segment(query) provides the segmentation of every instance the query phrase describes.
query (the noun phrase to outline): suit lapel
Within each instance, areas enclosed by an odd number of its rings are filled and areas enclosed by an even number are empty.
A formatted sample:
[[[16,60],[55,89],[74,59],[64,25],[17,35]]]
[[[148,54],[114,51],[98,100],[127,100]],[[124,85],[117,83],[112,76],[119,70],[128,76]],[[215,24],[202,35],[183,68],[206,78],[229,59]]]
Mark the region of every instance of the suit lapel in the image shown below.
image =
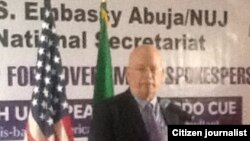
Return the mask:
[[[132,123],[134,128],[135,128],[136,133],[133,133],[138,135],[138,139],[143,139],[145,141],[149,138],[148,137],[144,122],[143,121],[141,114],[135,99],[134,98],[131,93],[129,89],[128,91],[126,91],[127,98],[126,102],[127,100],[127,109],[126,109],[128,114],[128,118],[131,122]]]

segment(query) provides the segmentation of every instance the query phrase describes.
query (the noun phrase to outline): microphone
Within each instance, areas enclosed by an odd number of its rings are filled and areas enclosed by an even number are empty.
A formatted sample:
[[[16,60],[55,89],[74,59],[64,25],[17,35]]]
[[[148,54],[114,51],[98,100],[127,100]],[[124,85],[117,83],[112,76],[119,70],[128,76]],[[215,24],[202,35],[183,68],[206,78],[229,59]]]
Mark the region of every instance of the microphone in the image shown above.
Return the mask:
[[[180,106],[176,104],[174,103],[176,102],[172,102],[168,99],[161,99],[160,101],[160,105],[162,105],[165,110],[169,109],[173,112],[177,113],[179,116],[181,120],[185,121],[189,121],[189,122],[193,120],[194,120],[195,116],[190,114],[186,111],[182,110]]]

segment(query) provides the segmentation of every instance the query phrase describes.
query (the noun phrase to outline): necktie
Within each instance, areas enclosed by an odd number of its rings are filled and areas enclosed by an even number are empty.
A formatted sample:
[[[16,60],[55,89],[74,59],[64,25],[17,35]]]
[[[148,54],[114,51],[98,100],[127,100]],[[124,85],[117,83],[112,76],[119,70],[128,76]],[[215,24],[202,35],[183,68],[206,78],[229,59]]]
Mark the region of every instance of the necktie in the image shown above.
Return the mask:
[[[156,120],[156,117],[153,105],[150,103],[148,103],[145,107],[146,121],[146,127],[148,130],[150,138],[151,141],[167,141],[167,139],[163,132],[162,132],[161,128],[160,123],[159,124]]]

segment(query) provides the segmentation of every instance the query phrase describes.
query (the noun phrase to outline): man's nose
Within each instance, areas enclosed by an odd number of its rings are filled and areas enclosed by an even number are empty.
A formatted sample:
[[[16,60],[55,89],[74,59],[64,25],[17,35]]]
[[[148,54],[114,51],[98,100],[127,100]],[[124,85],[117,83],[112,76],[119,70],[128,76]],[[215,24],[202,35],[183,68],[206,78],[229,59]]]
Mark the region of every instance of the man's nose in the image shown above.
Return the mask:
[[[151,78],[153,77],[153,73],[151,69],[150,68],[146,68],[144,74],[146,77]]]

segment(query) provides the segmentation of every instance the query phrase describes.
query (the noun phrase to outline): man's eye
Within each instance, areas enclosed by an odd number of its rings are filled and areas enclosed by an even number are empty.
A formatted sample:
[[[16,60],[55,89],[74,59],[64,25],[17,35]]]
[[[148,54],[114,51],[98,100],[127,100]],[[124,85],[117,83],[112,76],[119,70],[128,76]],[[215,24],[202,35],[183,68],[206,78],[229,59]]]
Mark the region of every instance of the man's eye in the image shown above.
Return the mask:
[[[145,71],[147,69],[143,68],[137,68],[138,71]]]
[[[149,69],[153,72],[154,72],[158,69],[154,68]]]

